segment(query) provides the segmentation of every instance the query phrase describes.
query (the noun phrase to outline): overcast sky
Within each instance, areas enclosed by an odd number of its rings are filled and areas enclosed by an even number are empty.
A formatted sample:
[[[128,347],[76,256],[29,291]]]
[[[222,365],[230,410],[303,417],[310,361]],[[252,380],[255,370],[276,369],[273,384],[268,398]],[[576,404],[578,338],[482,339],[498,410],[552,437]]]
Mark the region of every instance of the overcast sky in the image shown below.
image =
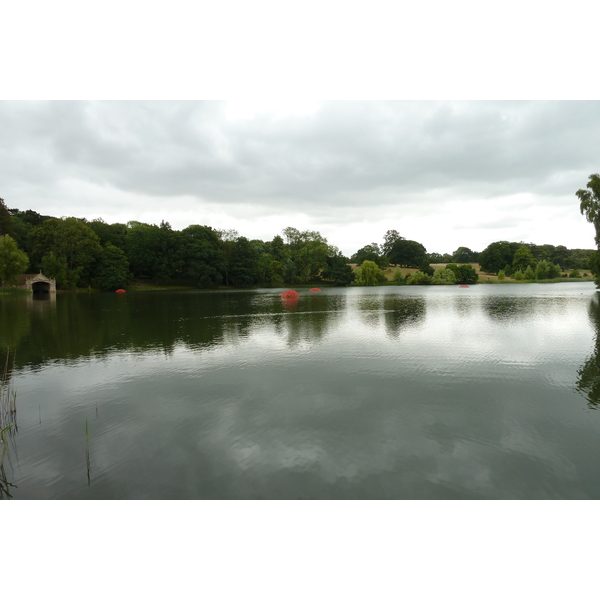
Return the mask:
[[[421,101],[252,102],[186,101],[121,102],[11,101],[0,103],[0,169],[3,197],[9,208],[30,209],[54,216],[101,217],[109,223],[135,220],[158,224],[163,219],[179,230],[193,223],[235,229],[247,238],[271,239],[287,226],[318,231],[348,256],[367,243],[380,242],[387,229],[397,229],[404,237],[422,242],[430,252],[451,252],[461,245],[479,251],[497,239],[593,248],[593,229],[580,214],[575,191],[585,186],[590,174],[600,171],[600,101],[463,102]]]

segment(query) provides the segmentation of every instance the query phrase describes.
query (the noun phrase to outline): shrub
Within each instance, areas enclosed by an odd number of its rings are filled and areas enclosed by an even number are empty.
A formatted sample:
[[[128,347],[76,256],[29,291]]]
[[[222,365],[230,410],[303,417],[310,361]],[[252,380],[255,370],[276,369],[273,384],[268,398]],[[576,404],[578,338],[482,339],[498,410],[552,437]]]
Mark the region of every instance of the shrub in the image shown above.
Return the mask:
[[[417,271],[410,276],[407,280],[407,284],[412,285],[426,285],[431,283],[431,277],[425,273],[421,272],[422,271]]]
[[[581,277],[580,272],[576,269],[574,269],[569,275],[570,278],[579,278]]]
[[[453,270],[447,268],[443,269],[439,269],[435,270],[431,283],[435,285],[451,285],[456,283],[457,279],[455,274]]]
[[[498,281],[503,281],[506,279],[506,275],[504,270],[500,270],[498,273]]]
[[[524,275],[522,271],[520,269],[513,274],[513,278],[518,281],[520,281],[524,279]]]

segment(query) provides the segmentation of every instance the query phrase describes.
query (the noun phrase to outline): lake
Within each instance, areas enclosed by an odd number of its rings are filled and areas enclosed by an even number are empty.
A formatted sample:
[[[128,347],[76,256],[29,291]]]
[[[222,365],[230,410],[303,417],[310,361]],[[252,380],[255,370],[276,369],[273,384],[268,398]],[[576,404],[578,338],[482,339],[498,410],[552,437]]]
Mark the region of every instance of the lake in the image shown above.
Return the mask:
[[[553,284],[331,288],[316,293],[301,289],[297,303],[281,301],[280,290],[58,294],[55,298],[0,296],[0,357],[3,365],[10,348],[10,384],[16,392],[16,426],[5,433],[1,496],[24,499],[600,499],[600,303],[591,281]]]

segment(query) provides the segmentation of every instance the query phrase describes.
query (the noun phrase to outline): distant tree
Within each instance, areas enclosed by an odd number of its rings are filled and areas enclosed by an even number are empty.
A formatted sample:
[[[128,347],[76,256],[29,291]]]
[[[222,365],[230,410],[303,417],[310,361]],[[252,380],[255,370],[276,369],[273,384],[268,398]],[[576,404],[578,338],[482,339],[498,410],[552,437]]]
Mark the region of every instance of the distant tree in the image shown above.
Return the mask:
[[[11,219],[11,215],[6,205],[4,200],[0,197],[0,236],[7,235],[13,235],[13,232]]]
[[[289,255],[294,264],[296,276],[300,282],[314,281],[326,266],[326,260],[329,253],[329,247],[326,239],[319,233],[315,231],[300,231],[293,227],[289,227],[282,230],[287,242]]]
[[[324,281],[328,281],[337,286],[348,286],[354,280],[355,276],[351,266],[348,264],[349,260],[339,252],[332,251],[327,258],[327,267],[321,272],[321,277]]]
[[[407,285],[427,285],[431,283],[431,277],[425,273],[420,272],[422,271],[418,271],[410,275],[407,279]]]
[[[48,256],[46,265],[58,263],[65,266],[68,272],[63,281],[68,281],[68,287],[73,287],[81,283],[87,284],[91,268],[102,251],[98,236],[86,225],[79,219],[71,217],[60,219],[48,219],[31,231],[30,238],[35,259],[34,263],[43,267],[44,257]],[[58,279],[56,284],[61,287]]]
[[[390,263],[408,267],[418,267],[426,257],[426,250],[423,245],[415,241],[401,239],[403,240],[396,240],[393,245],[389,257]]]
[[[374,261],[365,260],[361,265],[359,272],[357,274],[356,283],[359,285],[373,286],[385,279],[383,272]]]
[[[25,272],[29,264],[29,260],[25,252],[19,249],[15,241],[8,234],[0,235],[0,288],[7,283],[12,283],[16,281],[17,276]]]
[[[228,279],[230,284],[236,286],[247,286],[252,285],[258,282],[258,275],[256,269],[258,261],[258,256],[256,250],[246,237],[240,236],[235,243],[233,258],[231,262]]]
[[[560,277],[561,271],[560,266],[550,262],[548,265],[548,272],[547,274],[549,279],[554,279]]]
[[[366,260],[374,262],[380,267],[388,264],[388,259],[382,253],[377,243],[372,243],[363,247],[350,257],[350,262],[361,264]]]
[[[454,263],[449,263],[446,268],[453,270],[456,277],[456,281],[459,283],[475,283],[479,280],[479,276],[475,270],[470,264],[466,264],[458,265]]]
[[[513,279],[520,281],[524,279],[524,275],[522,271],[518,270],[513,275]]]
[[[581,278],[581,276],[580,272],[576,269],[569,274],[569,278]]]
[[[586,216],[587,221],[593,224],[595,229],[595,240],[598,250],[600,250],[600,175],[597,173],[589,176],[589,180],[585,190],[581,189],[575,192],[580,201],[580,212]],[[600,287],[600,275],[595,273],[596,277],[595,281],[597,287]]]
[[[434,269],[430,264],[429,260],[426,258],[424,258],[419,267],[419,270],[424,273],[428,274],[429,276],[433,276],[434,274]]]
[[[506,279],[506,275],[504,271],[504,270],[501,269],[498,273],[497,275],[498,279],[498,281],[503,281]]]
[[[512,264],[515,253],[519,245],[505,241],[493,242],[479,254],[479,263],[482,270],[487,273],[496,273],[508,264]]]
[[[128,231],[127,225],[120,223],[108,224],[103,219],[99,218],[86,223],[87,226],[94,231],[99,238],[100,242],[103,247],[108,243],[122,250],[126,250],[126,239]]]
[[[392,250],[394,243],[398,240],[404,240],[405,238],[401,236],[397,230],[388,230],[384,236],[384,241],[381,248],[381,253],[389,259],[390,254]]]
[[[466,247],[459,247],[452,255],[452,261],[456,263],[464,263],[477,262],[479,253],[475,252],[470,249]]]
[[[222,273],[224,266],[224,257],[220,239],[218,233],[211,227],[199,225],[190,225],[181,232],[181,249],[183,257],[183,277],[191,281],[200,288],[216,286],[222,282]]]
[[[532,254],[530,249],[526,246],[522,245],[515,251],[514,256],[512,263],[512,267],[517,270],[525,271],[528,266],[532,266],[532,269],[535,264],[535,260]]]
[[[455,284],[457,280],[454,271],[451,269],[446,268],[444,269],[440,268],[435,270],[431,282],[434,285],[448,285]]]
[[[102,290],[111,291],[124,287],[131,281],[132,276],[129,270],[129,262],[123,250],[109,243],[107,243],[100,254],[95,272],[95,282]]]
[[[524,273],[524,278],[527,280],[533,280],[535,277],[535,273],[531,266],[528,266]]]

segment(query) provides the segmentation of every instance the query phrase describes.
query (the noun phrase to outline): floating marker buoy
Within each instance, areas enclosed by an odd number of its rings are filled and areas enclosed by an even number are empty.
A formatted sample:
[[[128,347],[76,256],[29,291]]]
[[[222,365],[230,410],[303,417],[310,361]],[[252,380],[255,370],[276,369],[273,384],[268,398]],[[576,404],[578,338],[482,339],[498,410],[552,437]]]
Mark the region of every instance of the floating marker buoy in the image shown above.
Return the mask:
[[[280,297],[283,299],[295,299],[299,298],[299,293],[293,290],[287,290],[282,293]]]
[[[458,287],[463,288],[469,288],[469,286],[467,285],[461,285]]]
[[[312,288],[308,291],[313,292],[320,292],[321,290],[322,289],[318,288],[314,287],[316,288]]]
[[[122,289],[118,289],[117,288],[116,293],[126,293],[126,290]]]

